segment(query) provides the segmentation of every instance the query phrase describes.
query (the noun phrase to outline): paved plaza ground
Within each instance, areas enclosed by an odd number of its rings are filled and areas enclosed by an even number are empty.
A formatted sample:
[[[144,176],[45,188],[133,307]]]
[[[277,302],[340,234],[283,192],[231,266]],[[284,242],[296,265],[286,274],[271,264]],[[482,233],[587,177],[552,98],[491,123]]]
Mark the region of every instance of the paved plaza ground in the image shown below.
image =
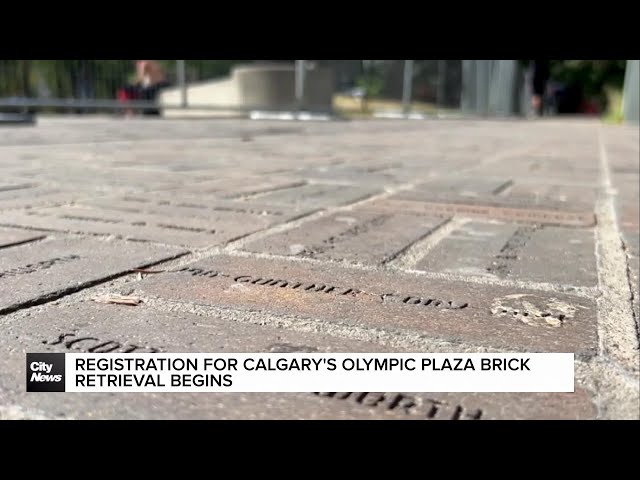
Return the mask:
[[[288,122],[237,120],[40,118],[36,126],[0,127],[0,387],[0,418],[159,419],[597,419],[639,418],[638,284],[639,256],[639,129],[578,119]],[[113,394],[25,393],[25,352],[575,352],[575,393],[423,394],[400,392],[225,394]],[[141,300],[135,306],[103,302],[113,294]]]

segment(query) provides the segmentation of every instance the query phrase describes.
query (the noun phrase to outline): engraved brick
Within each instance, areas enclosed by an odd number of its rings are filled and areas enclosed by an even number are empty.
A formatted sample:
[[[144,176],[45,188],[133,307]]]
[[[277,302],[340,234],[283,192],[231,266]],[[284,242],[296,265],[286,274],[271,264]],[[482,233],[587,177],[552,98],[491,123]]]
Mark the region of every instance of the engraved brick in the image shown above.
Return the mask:
[[[69,191],[53,186],[47,186],[35,184],[22,184],[20,188],[10,188],[5,185],[4,189],[0,189],[0,210],[22,208],[51,204],[66,203],[83,196],[81,193]]]
[[[597,286],[597,276],[595,255],[594,234],[593,230],[584,230],[532,225],[521,225],[494,223],[470,222],[454,231],[437,245],[416,265],[416,269],[464,275],[475,275],[582,286]]]
[[[541,183],[520,183],[516,180],[505,178],[496,179],[490,178],[462,179],[451,179],[447,177],[432,180],[426,183],[417,185],[414,189],[402,191],[390,197],[394,199],[421,201],[435,203],[471,204],[489,206],[561,211],[579,211],[592,212],[597,195],[597,188],[582,186],[569,186]]]
[[[212,199],[197,195],[145,193],[144,195],[126,195],[115,197],[96,198],[82,201],[82,206],[96,207],[101,209],[137,213],[149,213],[181,218],[187,217],[214,218],[222,218],[226,221],[247,222],[257,222],[261,225],[268,226],[287,221],[312,212],[312,209],[303,209],[295,210],[285,205],[271,205],[256,201],[239,201],[220,199]]]
[[[512,181],[508,178],[500,178],[462,177],[444,176],[433,179],[427,182],[416,185],[414,189],[402,192],[400,196],[404,198],[427,199],[448,198],[452,196],[458,196],[468,198],[475,198],[493,194],[509,185]]]
[[[337,183],[352,184],[360,184],[375,185],[388,184],[386,185],[401,183],[406,181],[406,176],[403,169],[399,168],[402,165],[395,162],[370,162],[359,164],[352,162],[345,165],[340,165],[314,166],[303,169],[297,173],[307,179],[311,179],[318,182],[329,181]]]
[[[239,176],[235,172],[234,175],[189,185],[185,185],[175,190],[176,195],[187,194],[207,195],[212,194],[217,197],[226,198],[238,198],[246,196],[263,195],[273,192],[304,186],[306,182],[299,178],[274,176],[270,177],[247,175]]]
[[[373,187],[336,185],[328,184],[309,184],[307,185],[270,192],[260,196],[260,201],[271,204],[283,204],[298,207],[312,207],[316,208],[349,204],[364,199],[381,192],[381,189]]]
[[[73,291],[91,283],[106,279],[134,268],[140,267],[175,257],[185,251],[168,247],[159,247],[132,242],[102,241],[91,239],[60,239],[48,238],[40,242],[26,244],[19,248],[5,249],[0,257],[0,313],[9,311],[29,302],[48,297],[54,297],[68,291]]]
[[[105,168],[103,164],[94,167],[90,166],[76,167],[71,166],[63,169],[48,169],[43,172],[35,172],[35,178],[57,184],[62,188],[70,186],[81,192],[98,192],[102,193],[123,192],[142,192],[150,190],[174,188],[183,184],[186,180],[167,173],[151,171],[146,171],[142,169],[135,170],[131,169],[125,171],[116,169]]]
[[[502,196],[508,201],[520,204],[528,204],[534,206],[540,205],[540,209],[549,204],[560,207],[564,204],[568,208],[575,208],[582,205],[585,210],[593,209],[598,195],[598,188],[594,186],[560,185],[556,184],[532,183],[523,183],[516,181],[513,185],[503,192]]]
[[[361,271],[327,265],[221,256],[214,256],[191,265],[146,279],[139,283],[140,291],[167,299],[208,305],[231,307],[243,310],[257,310],[344,322],[353,325],[411,332],[455,342],[463,341],[507,349],[594,353],[597,345],[595,304],[591,300],[562,294],[551,294],[521,289],[427,279],[399,273]]]
[[[493,162],[481,169],[484,175],[509,175],[513,178],[522,178],[525,173],[528,180],[548,181],[550,177],[557,181],[580,181],[584,183],[591,182],[597,185],[599,174],[597,153],[593,152],[596,148],[571,153],[567,152],[566,145],[559,146],[554,150],[563,152],[560,154],[552,154],[554,147],[548,144],[540,155],[509,156],[497,162]]]
[[[393,258],[417,240],[435,230],[444,220],[436,217],[419,217],[389,212],[385,213],[373,212],[360,209],[351,211],[338,213],[309,222],[293,229],[257,240],[245,246],[246,251],[263,252],[281,255],[314,258],[365,264],[381,264]]]
[[[125,394],[91,393],[66,396],[63,403],[55,393],[27,394],[24,390],[24,353],[29,352],[66,352],[141,353],[158,351],[167,352],[270,352],[277,351],[354,352],[369,353],[390,351],[388,347],[354,340],[342,339],[314,332],[303,333],[260,325],[186,313],[159,312],[142,303],[134,309],[124,306],[89,303],[49,306],[46,310],[31,316],[28,322],[10,322],[0,334],[0,348],[7,352],[3,361],[3,374],[0,378],[0,400],[4,404],[19,404],[26,410],[35,410],[48,417],[123,419],[137,418],[188,419],[206,418],[341,419],[390,419],[423,420],[548,419],[595,418],[596,411],[588,393],[579,387],[571,394],[470,394],[385,392],[263,393],[248,394],[228,393]]]
[[[78,206],[65,206],[10,212],[3,216],[2,224],[37,228],[45,230],[110,235],[115,235],[128,239],[153,241],[166,244],[195,247],[202,247],[218,245],[254,232],[283,221],[282,216],[261,214],[246,207],[244,212],[238,211],[230,212],[222,210],[202,209],[186,207],[158,206],[147,207],[144,203],[128,202],[111,202],[111,207],[107,209]]]
[[[566,226],[575,226],[586,227],[595,225],[595,214],[591,211],[569,211],[502,206],[489,202],[460,202],[454,203],[428,202],[412,200],[402,200],[394,195],[386,199],[373,201],[366,206],[370,210],[400,212],[406,214],[436,216],[448,218],[455,215],[461,217],[491,219],[514,222]]]

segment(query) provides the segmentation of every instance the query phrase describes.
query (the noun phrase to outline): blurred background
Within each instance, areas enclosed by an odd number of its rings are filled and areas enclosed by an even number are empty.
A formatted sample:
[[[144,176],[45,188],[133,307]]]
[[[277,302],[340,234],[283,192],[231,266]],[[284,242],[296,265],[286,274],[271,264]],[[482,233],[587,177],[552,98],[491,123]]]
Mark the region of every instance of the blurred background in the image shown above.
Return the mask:
[[[258,117],[294,115],[303,111],[313,115],[333,115],[351,118],[421,118],[431,116],[477,115],[482,116],[532,116],[534,61],[528,60],[161,60],[145,61],[123,60],[0,60],[0,112],[132,115],[152,115],[166,117],[227,116]],[[638,60],[549,60],[542,109],[544,115],[584,115],[600,117],[609,122],[638,121]]]

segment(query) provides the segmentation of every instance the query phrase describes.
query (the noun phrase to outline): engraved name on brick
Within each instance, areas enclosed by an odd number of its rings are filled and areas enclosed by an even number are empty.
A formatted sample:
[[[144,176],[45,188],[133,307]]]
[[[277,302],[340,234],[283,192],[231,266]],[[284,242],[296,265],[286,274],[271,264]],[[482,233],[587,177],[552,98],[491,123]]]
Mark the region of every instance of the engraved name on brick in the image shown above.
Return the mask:
[[[0,271],[0,278],[5,277],[28,274],[41,270],[47,269],[59,263],[69,262],[75,260],[82,258],[77,255],[68,255],[61,257],[57,257],[47,260],[19,267],[4,271]]]
[[[125,353],[158,353],[162,351],[158,348],[147,346],[142,346],[110,340],[105,341],[91,336],[78,336],[74,333],[64,333],[59,335],[57,339],[51,340],[45,340],[41,343],[48,345],[60,346],[57,348],[64,348],[68,350],[77,350],[89,353],[108,353],[112,352]]]
[[[384,209],[400,210],[407,214],[416,213],[442,216],[459,215],[468,215],[474,217],[483,217],[541,224],[581,227],[593,226],[596,222],[595,215],[591,212],[573,212],[487,205],[474,205],[462,203],[439,203],[400,199],[398,200],[390,200],[378,206]]]
[[[494,299],[490,309],[493,316],[500,317],[512,317],[521,322],[531,326],[553,328],[563,327],[573,319],[579,307],[559,300],[554,297],[545,298],[534,295],[520,294],[514,294]]]
[[[309,249],[305,249],[304,254],[311,256],[322,253],[328,250],[335,248],[335,245],[350,238],[356,237],[369,231],[373,228],[381,227],[391,216],[391,214],[383,214],[357,224],[329,237],[322,240],[322,244],[312,245]]]
[[[431,420],[478,420],[482,418],[483,412],[479,409],[469,409],[459,405],[452,405],[446,402],[398,393],[342,392],[315,392],[314,395],[331,398],[343,401],[350,401],[366,407],[371,407],[408,416]]]
[[[469,303],[435,298],[430,296],[400,295],[390,293],[380,294],[365,292],[353,287],[342,287],[319,282],[308,281],[304,282],[274,277],[256,277],[249,275],[238,275],[234,276],[213,270],[208,270],[192,267],[184,267],[170,272],[209,278],[225,277],[236,283],[277,289],[284,288],[305,293],[331,294],[340,297],[356,297],[366,295],[370,298],[378,298],[381,303],[395,303],[404,305],[437,308],[447,310],[456,310],[468,308]]]
[[[126,222],[122,220],[85,215],[55,214],[53,216],[62,219],[85,222],[94,223],[117,224],[134,226],[139,227],[152,226],[157,228],[190,232],[201,233],[215,234],[217,230],[208,228],[184,226],[170,223],[148,223],[144,221],[134,221]],[[32,215],[43,217],[52,216],[51,213],[33,212],[27,212],[26,215]]]
[[[486,268],[488,272],[502,276],[511,273],[511,263],[519,259],[521,253],[531,237],[540,227],[534,225],[532,226],[526,226],[518,228],[501,249],[490,266]]]

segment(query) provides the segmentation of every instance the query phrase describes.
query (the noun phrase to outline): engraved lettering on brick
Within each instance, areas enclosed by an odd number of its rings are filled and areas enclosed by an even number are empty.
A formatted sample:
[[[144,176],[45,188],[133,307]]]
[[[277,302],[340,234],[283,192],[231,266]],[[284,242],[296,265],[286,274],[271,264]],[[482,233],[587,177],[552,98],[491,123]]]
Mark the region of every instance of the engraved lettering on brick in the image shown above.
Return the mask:
[[[132,353],[137,350],[142,348],[136,345],[130,345],[130,346],[124,349],[123,348],[123,353]]]
[[[194,268],[188,268],[184,270],[190,272],[193,276],[198,275],[200,275],[203,271],[202,269]]]
[[[414,409],[417,405],[416,400],[414,397],[401,394],[397,394],[393,400],[390,403],[388,407],[389,410],[398,410],[410,415],[414,413]]]
[[[512,186],[514,182],[512,181],[514,180],[508,180],[502,184],[492,191],[493,196],[494,195],[502,195],[506,193]]]
[[[287,343],[277,343],[269,346],[267,351],[275,353],[293,353],[297,352],[304,353],[311,353],[318,352],[318,349],[314,347],[302,345],[295,345]]]
[[[452,405],[442,401],[428,398],[420,398],[409,395],[398,393],[340,392],[314,392],[313,395],[345,401],[351,401],[362,406],[381,409],[409,416],[432,420],[436,419],[459,420],[478,420],[482,418],[484,412],[480,409],[468,409],[461,405]]]
[[[458,406],[461,410],[463,415],[460,419],[476,420],[478,420],[481,418],[483,413],[481,409],[467,410],[466,410],[462,407]]]
[[[473,215],[511,220],[515,219],[537,223],[548,223],[575,226],[591,226],[595,224],[595,216],[589,212],[580,213],[560,212],[502,207],[494,206],[481,207],[462,204],[445,204],[421,202],[413,201],[413,203],[419,203],[421,207],[420,211],[440,215],[449,215],[453,213]]]
[[[419,304],[423,301],[422,300],[420,297],[407,296],[403,301],[403,303],[408,304],[418,305]]]
[[[76,215],[70,215],[66,214],[64,215],[60,215],[57,217],[64,219],[76,220],[83,221],[88,221],[105,223],[114,224],[123,223],[119,220],[116,220],[97,217],[84,216]]]
[[[363,392],[365,393],[360,393],[356,394],[355,399],[356,402],[362,404],[365,398],[367,397],[368,393],[369,392]]]
[[[7,276],[13,276],[27,274],[35,272],[41,270],[47,269],[59,263],[67,262],[81,258],[80,256],[76,255],[69,255],[62,257],[58,257],[48,260],[43,261],[33,264],[28,264],[24,266],[15,268],[8,270],[4,271],[0,271],[0,278]]]
[[[348,295],[355,296],[359,293],[361,293],[361,291],[357,289],[349,288],[348,288],[340,295]]]
[[[587,307],[579,306],[575,306],[559,300],[554,297],[548,298],[539,297],[532,294],[514,294],[503,297],[497,298],[492,302],[491,308],[491,312],[494,316],[501,317],[510,317],[528,325],[538,327],[543,327],[558,328],[566,325],[568,321],[574,318],[579,308],[586,309]]]
[[[241,275],[233,277],[233,282],[264,287],[269,287],[286,288],[311,293],[329,293],[338,296],[348,296],[355,297],[364,292],[354,288],[347,288],[312,282],[296,282],[286,279],[255,277],[248,275]],[[380,297],[382,304],[389,298],[394,302],[399,302],[399,298],[405,298],[400,302],[406,305],[425,306],[447,310],[460,310],[468,307],[470,303],[416,296],[397,297],[393,294],[381,294]],[[202,276],[211,278],[218,277],[231,277],[227,274],[214,271],[204,271],[203,269],[194,267],[184,267],[171,272],[174,273],[187,273],[193,276]]]
[[[336,244],[349,238],[352,238],[367,232],[373,228],[382,226],[392,215],[388,214],[383,214],[348,228],[346,230],[322,240],[322,245],[313,245],[301,251],[300,254],[313,257],[314,255],[323,253],[334,248]]]
[[[496,275],[503,276],[511,273],[511,266],[513,262],[518,260],[521,253],[535,231],[543,227],[539,227],[533,226],[520,227],[516,230],[501,249],[490,266],[486,268],[487,271]]]
[[[108,210],[113,210],[130,213],[137,213],[141,214],[145,212],[144,211],[136,208],[127,207],[112,205],[112,204],[108,206]],[[132,225],[134,225],[138,222],[133,222]]]
[[[349,392],[338,392],[334,394],[332,394],[332,397],[337,399],[344,400],[345,400],[351,397],[353,393]]]
[[[450,405],[446,403],[433,400],[428,400],[431,404],[431,408],[427,413],[427,417],[436,419],[461,420],[479,420],[482,416],[482,410],[478,409],[469,410],[460,405]]]
[[[111,341],[106,342],[102,343],[91,348],[87,350],[92,353],[106,353],[111,352],[122,347],[119,343]]]
[[[72,334],[66,333],[68,334],[63,334],[59,335],[58,339],[55,340],[51,342],[49,342],[45,340],[43,343],[52,345],[56,345],[61,344],[64,340],[66,338],[70,336],[72,337],[76,335],[71,333]]]
[[[382,403],[387,399],[384,393],[369,393],[363,399],[360,403],[366,406],[372,407],[376,407]]]
[[[149,203],[150,201],[151,200],[147,199],[136,197],[125,196],[124,198],[123,196],[123,200],[128,201],[144,203]]]
[[[426,418],[431,419],[435,419],[439,411],[442,404],[442,402],[428,399],[427,401],[428,405],[427,404]]]
[[[328,293],[336,289],[332,286],[327,286],[323,284],[316,284],[312,283],[303,289],[306,291],[323,292]]]
[[[80,337],[82,338],[77,338],[73,340],[66,342],[65,345],[68,349],[73,349],[73,345],[77,344],[81,342],[92,341],[99,341],[99,339],[92,337]]]
[[[219,272],[212,270],[208,270],[204,271],[203,269],[190,267],[184,267],[178,270],[175,270],[175,272],[186,272],[191,273],[192,276],[203,276],[213,278],[221,274]]]
[[[265,215],[280,216],[284,213],[280,211],[269,210],[265,210],[259,209],[260,210],[248,209],[235,207],[229,207],[215,206],[210,209],[217,211],[226,211],[240,213],[246,213],[254,215],[265,216]]]
[[[418,305],[436,307],[440,307],[443,309],[462,309],[467,308],[469,304],[467,302],[463,303],[459,303],[452,301],[445,301],[437,299],[431,298],[424,298],[416,296],[406,296],[402,301],[402,303],[410,305]]]
[[[75,333],[64,333],[59,335],[54,341],[45,340],[41,342],[44,344],[53,345],[61,345],[68,350],[77,350],[92,353],[105,353],[115,351],[119,349],[123,353],[141,352],[154,353],[158,353],[162,350],[154,347],[134,345],[132,344],[124,344],[111,340],[103,341],[94,337],[77,337]],[[94,342],[99,342],[96,344],[90,345]]]
[[[159,223],[155,226],[162,228],[185,231],[200,233],[207,233],[213,234],[217,231],[214,229],[209,230],[204,228],[190,227],[169,224]]]
[[[0,192],[4,192],[23,189],[34,187],[36,185],[30,184],[17,184],[15,185],[4,185],[0,186]]]
[[[212,278],[216,277],[219,273],[219,272],[211,270],[209,270],[201,273],[202,276],[206,276],[210,278]]]

